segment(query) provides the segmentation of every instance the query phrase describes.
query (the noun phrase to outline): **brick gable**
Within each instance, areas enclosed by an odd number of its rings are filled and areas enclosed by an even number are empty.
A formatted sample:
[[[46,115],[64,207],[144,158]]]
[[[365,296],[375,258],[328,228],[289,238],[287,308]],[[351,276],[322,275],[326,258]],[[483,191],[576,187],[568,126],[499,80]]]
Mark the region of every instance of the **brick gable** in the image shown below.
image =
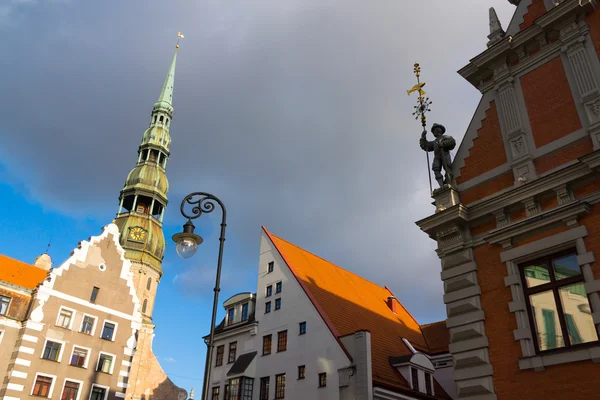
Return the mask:
[[[489,109],[485,112],[485,119],[481,122],[481,127],[477,132],[477,136],[473,141],[473,145],[464,161],[464,165],[460,170],[460,175],[457,179],[457,183],[460,184],[506,163],[507,159],[506,155],[495,101],[491,101]]]
[[[535,144],[538,148],[576,131],[582,127],[561,58],[559,56],[525,75],[520,79]]]

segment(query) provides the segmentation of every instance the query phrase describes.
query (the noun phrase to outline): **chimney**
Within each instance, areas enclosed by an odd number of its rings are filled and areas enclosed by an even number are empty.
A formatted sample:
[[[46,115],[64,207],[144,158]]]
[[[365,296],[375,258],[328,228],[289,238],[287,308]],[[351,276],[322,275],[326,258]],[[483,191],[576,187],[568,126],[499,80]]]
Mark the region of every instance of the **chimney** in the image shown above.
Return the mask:
[[[389,296],[387,299],[387,304],[389,308],[390,308],[392,312],[397,313],[398,301],[394,296]]]
[[[43,254],[35,258],[34,262],[34,266],[44,270],[49,271],[52,267],[52,261],[50,256],[46,253]]]

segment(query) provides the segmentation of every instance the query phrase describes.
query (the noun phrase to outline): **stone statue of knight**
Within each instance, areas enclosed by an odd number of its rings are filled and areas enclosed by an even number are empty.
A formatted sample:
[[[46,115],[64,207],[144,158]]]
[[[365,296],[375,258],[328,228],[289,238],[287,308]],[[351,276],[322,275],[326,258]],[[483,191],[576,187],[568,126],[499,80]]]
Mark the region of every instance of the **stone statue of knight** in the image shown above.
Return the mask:
[[[445,135],[446,130],[444,126],[439,124],[433,124],[431,131],[435,138],[433,141],[427,141],[426,137],[427,131],[423,130],[420,140],[420,147],[425,151],[434,153],[434,158],[432,166],[435,176],[435,178],[441,188],[452,183],[452,163],[451,156],[449,152],[455,148],[456,142],[454,138],[448,135]],[[442,176],[441,171],[443,167],[446,176]]]

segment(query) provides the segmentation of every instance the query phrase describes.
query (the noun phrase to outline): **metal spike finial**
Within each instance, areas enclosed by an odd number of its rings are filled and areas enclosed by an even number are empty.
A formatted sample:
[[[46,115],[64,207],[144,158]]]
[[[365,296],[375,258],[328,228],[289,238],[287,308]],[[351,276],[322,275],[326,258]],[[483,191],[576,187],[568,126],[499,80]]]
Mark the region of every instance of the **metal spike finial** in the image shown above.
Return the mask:
[[[502,27],[496,12],[492,6],[489,10],[489,21],[490,33],[488,36],[489,42],[488,40],[487,46],[488,48],[500,41],[505,37],[505,32]]]

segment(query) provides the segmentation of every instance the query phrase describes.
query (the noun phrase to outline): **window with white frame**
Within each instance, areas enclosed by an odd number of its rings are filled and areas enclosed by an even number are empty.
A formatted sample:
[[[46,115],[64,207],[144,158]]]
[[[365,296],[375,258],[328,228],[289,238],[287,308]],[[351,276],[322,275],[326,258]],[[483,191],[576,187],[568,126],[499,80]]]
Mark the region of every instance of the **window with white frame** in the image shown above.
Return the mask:
[[[0,295],[0,315],[7,315],[10,302],[11,298],[9,297]]]
[[[80,332],[83,333],[90,335],[93,335],[95,329],[97,318],[91,315],[85,314],[83,316]]]
[[[88,363],[90,354],[90,349],[77,346],[73,346],[73,349],[70,360],[70,365],[83,368],[87,368]]]
[[[424,373],[425,379],[425,384],[426,394],[431,395],[433,395],[432,375],[430,373],[426,372]]]
[[[50,398],[51,397],[56,377],[51,375],[40,374],[38,373],[35,377],[31,395],[34,396]]]
[[[114,341],[116,335],[117,323],[110,321],[105,321],[103,327],[101,337],[102,339]]]
[[[105,386],[101,386],[96,384],[92,384],[92,388],[91,388],[89,400],[105,400],[108,396],[109,391],[109,387]]]
[[[107,353],[100,352],[98,361],[96,369],[96,371],[101,372],[107,373],[108,374],[112,374],[115,362],[115,355]]]
[[[62,356],[63,346],[64,343],[56,340],[51,339],[47,339],[44,348],[42,355],[43,359],[60,362]]]
[[[599,341],[593,321],[592,311],[585,287],[583,274],[577,260],[577,251],[573,249],[521,264],[519,268],[524,285],[523,289],[536,350],[542,352],[588,344]]]
[[[56,321],[56,325],[63,328],[70,329],[71,329],[73,320],[74,318],[75,311],[71,309],[65,307],[61,307]]]
[[[78,400],[80,392],[82,385],[82,381],[77,381],[66,379],[60,399],[61,400]]]

